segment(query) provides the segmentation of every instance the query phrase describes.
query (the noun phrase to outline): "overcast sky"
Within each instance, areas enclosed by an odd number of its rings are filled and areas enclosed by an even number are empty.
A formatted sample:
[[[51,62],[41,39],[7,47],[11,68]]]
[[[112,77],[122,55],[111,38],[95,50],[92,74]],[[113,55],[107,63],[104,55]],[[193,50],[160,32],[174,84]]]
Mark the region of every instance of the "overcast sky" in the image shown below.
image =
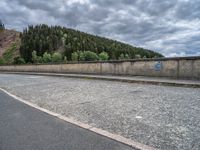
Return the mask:
[[[51,25],[60,25],[81,30],[82,31],[107,37],[125,42],[134,45],[154,50],[159,52],[166,56],[183,56],[200,55],[200,0],[0,0],[0,18],[4,23],[7,28],[15,29],[20,31],[28,25],[33,24],[39,24],[43,23]]]

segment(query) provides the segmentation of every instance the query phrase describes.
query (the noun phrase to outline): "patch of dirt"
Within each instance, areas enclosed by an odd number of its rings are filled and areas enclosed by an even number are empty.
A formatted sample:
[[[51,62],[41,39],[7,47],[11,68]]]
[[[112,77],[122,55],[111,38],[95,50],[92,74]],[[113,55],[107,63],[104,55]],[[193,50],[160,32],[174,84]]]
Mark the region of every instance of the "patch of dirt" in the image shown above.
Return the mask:
[[[10,30],[4,29],[6,30],[1,30],[0,33],[0,58],[6,50],[14,43],[16,43],[17,47],[17,51],[19,51],[20,39],[20,33],[16,31],[12,30]]]

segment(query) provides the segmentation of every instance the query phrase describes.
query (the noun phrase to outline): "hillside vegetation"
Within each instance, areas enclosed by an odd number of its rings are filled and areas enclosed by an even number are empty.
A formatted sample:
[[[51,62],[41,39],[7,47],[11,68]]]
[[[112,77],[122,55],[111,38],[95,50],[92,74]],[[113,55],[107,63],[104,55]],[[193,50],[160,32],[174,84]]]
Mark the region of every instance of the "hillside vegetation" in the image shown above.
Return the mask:
[[[148,50],[141,48],[133,47],[133,46],[109,39],[89,34],[75,30],[63,27],[57,26],[52,26],[50,27],[46,25],[38,25],[36,26],[30,26],[21,33],[21,42],[20,53],[22,57],[27,62],[32,62],[32,51],[36,51],[37,55],[42,57],[44,54],[46,52],[50,54],[54,53],[55,51],[58,52],[69,61],[74,60],[74,55],[77,55],[77,60],[84,60],[80,58],[86,56],[93,57],[96,61],[95,54],[98,56],[103,52],[108,55],[108,59],[116,60],[117,59],[126,59],[124,58],[130,59],[138,57],[144,57],[148,58],[157,57],[163,57],[161,54]],[[86,61],[91,59],[85,59]]]
[[[3,27],[0,30],[0,64],[6,63],[4,64],[14,63],[18,64],[23,63],[46,63],[55,62],[78,61],[106,60],[132,59],[137,58],[146,58],[163,57],[162,55],[156,52],[149,50],[141,48],[131,46],[131,45],[120,42],[102,37],[89,34],[79,31],[59,26],[49,26],[42,24],[44,25],[29,26],[28,28],[24,29],[22,33],[17,32],[12,30],[8,30]]]

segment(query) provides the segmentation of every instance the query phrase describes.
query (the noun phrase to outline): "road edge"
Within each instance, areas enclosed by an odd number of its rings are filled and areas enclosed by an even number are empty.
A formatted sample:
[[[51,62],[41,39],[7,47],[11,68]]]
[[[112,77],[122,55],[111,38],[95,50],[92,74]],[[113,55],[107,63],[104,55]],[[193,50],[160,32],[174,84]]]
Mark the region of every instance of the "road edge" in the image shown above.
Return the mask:
[[[122,82],[131,83],[146,84],[157,85],[170,86],[181,87],[196,88],[200,88],[200,84],[190,83],[173,82],[161,81],[148,80],[136,79],[130,79],[116,78],[112,78],[104,76],[97,76],[90,74],[92,75],[86,74],[70,74],[52,73],[46,73],[26,72],[2,72],[1,70],[0,74],[11,74],[28,75],[32,75],[47,76],[58,77],[75,78],[89,79],[100,80],[111,81]]]
[[[16,100],[17,100],[29,106],[41,111],[50,115],[58,118],[66,122],[70,123],[79,127],[90,131],[100,135],[111,139],[124,144],[140,150],[159,150],[155,148],[149,146],[135,141],[124,137],[120,135],[114,134],[102,129],[98,128],[92,126],[81,122],[69,117],[64,116],[46,109],[39,106],[35,104],[25,100],[17,96],[2,88],[0,88],[1,92],[2,91]]]

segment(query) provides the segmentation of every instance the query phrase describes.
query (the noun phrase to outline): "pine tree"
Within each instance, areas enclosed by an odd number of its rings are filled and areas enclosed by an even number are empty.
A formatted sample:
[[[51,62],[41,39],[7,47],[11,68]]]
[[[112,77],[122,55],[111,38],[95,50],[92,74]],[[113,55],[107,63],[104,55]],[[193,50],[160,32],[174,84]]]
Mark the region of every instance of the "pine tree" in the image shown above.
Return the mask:
[[[71,29],[59,26],[37,25],[35,26],[30,26],[26,29],[23,32],[20,36],[21,38],[21,42],[20,53],[22,57],[27,62],[32,62],[32,55],[31,55],[34,50],[36,51],[38,56],[42,57],[45,52],[52,54],[53,53],[58,50],[70,61],[72,60],[72,53],[80,51],[82,52],[89,51],[96,53],[98,55],[103,51],[107,53],[110,59],[119,59],[121,54],[127,54],[127,58],[135,58],[137,54],[142,57],[145,56],[149,58],[155,57],[162,57],[162,55],[158,53],[149,50],[136,47],[113,40],[102,37],[91,35],[86,33]],[[3,22],[0,22],[0,25],[4,28]]]
[[[5,29],[3,22],[0,20],[0,28],[1,30]]]

